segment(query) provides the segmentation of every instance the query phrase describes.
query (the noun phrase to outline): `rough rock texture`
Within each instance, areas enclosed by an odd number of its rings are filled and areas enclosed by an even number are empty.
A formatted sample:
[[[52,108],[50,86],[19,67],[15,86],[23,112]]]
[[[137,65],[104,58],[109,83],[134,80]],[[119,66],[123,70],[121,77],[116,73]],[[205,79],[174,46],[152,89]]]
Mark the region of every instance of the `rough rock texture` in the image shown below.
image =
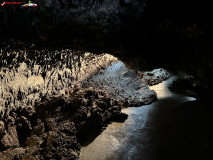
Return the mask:
[[[132,36],[123,38],[125,43],[124,47],[125,52],[121,55],[117,55],[129,68],[140,69],[146,69],[150,70],[154,68],[159,68],[161,67],[175,71],[183,71],[193,76],[196,80],[200,82],[203,88],[206,88],[204,92],[198,93],[198,97],[202,98],[205,101],[210,101],[213,87],[212,80],[213,82],[213,60],[212,56],[213,49],[212,45],[213,41],[213,31],[212,33],[213,22],[212,18],[213,12],[212,6],[210,0],[199,1],[187,0],[166,0],[162,1],[158,0],[147,0],[147,6],[141,16],[140,23],[139,22],[140,29],[137,30],[137,34],[140,40],[140,41]]]
[[[18,147],[19,147],[18,135],[17,134],[16,126],[8,126],[8,128],[5,134],[1,139],[1,144],[2,146],[0,147],[4,148],[8,148],[13,147],[11,148]]]
[[[64,98],[56,97],[49,98],[34,108],[30,107],[22,109],[21,108],[17,111],[13,112],[0,123],[0,141],[1,145],[0,159],[22,159],[26,160],[33,159],[77,159],[82,144],[83,144],[91,140],[101,132],[106,125],[113,121],[124,121],[128,116],[120,111],[123,104],[119,101],[114,100],[108,97],[106,93],[102,91],[98,92],[91,88],[88,89],[82,90],[76,89],[71,95]]]
[[[72,90],[75,85],[81,85],[81,82],[86,80],[90,78],[92,74],[97,74],[100,68],[104,68],[109,62],[109,64],[113,61],[117,61],[117,58],[111,55],[107,54],[94,55],[94,54],[86,52],[73,51],[68,49],[59,51],[55,50],[53,51],[45,49],[46,50],[36,50],[36,48],[32,43],[31,45],[20,42],[9,41],[10,44],[5,46],[0,52],[0,112],[0,119],[4,117],[4,115],[8,115],[11,110],[16,109],[20,107],[24,108],[26,106],[33,106],[43,100],[46,96],[59,95],[65,95],[69,94],[69,91]]]
[[[11,5],[5,6],[0,8],[0,26],[1,38],[15,37],[19,39],[25,36],[31,39],[37,39],[44,45],[50,43],[53,48],[59,45],[65,48],[72,48],[89,51],[95,51],[99,53],[107,52],[113,49],[113,54],[134,69],[149,70],[162,67],[167,69],[180,70],[184,71],[193,76],[202,83],[203,87],[210,88],[206,90],[206,100],[210,99],[211,95],[213,76],[213,64],[212,53],[213,31],[212,10],[211,0],[200,0],[196,2],[192,0],[166,0],[162,1],[158,0],[119,0],[114,1],[108,0],[89,0],[61,1],[34,0],[39,4],[38,8],[23,10],[16,6]]]
[[[114,56],[107,54],[96,55],[91,53],[86,52],[73,51],[68,49],[59,51],[55,50],[36,50],[35,44],[28,45],[22,42],[10,41],[10,44],[0,51],[0,57],[1,61],[0,76],[0,83],[1,81],[0,90],[0,120],[5,116],[9,115],[10,111],[19,109],[19,107],[24,108],[30,106],[34,106],[42,101],[45,97],[69,95],[76,86],[86,88],[84,87],[92,86],[100,90],[105,90],[111,98],[117,98],[118,100],[125,101],[127,106],[138,106],[150,103],[157,99],[156,93],[150,90],[147,85],[143,84],[135,71],[129,69],[120,61]]]
[[[107,92],[111,98],[113,98],[117,99],[121,101],[125,101],[125,106],[139,106],[151,103],[157,99],[157,96],[155,92],[149,89],[149,88],[146,84],[142,83],[141,79],[137,76],[136,72],[127,68],[121,61],[116,61],[118,62],[113,62],[111,65],[106,67],[106,69],[99,70],[99,74],[95,75],[90,79],[88,81],[84,82],[82,86],[85,87],[92,86],[97,88],[98,89],[103,90]]]
[[[162,82],[167,79],[171,76],[171,73],[170,73],[166,70],[162,68],[158,69],[154,69],[153,71],[147,72],[143,72],[139,71],[138,74],[138,76],[141,78],[143,83],[148,85],[150,86],[155,85]]]
[[[82,145],[90,143],[109,123],[116,121],[122,122],[127,118],[126,114],[121,113],[121,108],[129,106],[138,106],[150,103],[156,100],[156,93],[148,88],[148,86],[142,83],[136,72],[125,67],[125,65],[114,56],[107,54],[93,55],[95,54],[73,51],[68,49],[59,51],[55,50],[36,50],[34,44],[26,45],[26,43],[10,41],[11,43],[1,50],[0,55],[1,64],[0,73],[0,120],[0,159],[75,159],[79,156],[79,151]]]

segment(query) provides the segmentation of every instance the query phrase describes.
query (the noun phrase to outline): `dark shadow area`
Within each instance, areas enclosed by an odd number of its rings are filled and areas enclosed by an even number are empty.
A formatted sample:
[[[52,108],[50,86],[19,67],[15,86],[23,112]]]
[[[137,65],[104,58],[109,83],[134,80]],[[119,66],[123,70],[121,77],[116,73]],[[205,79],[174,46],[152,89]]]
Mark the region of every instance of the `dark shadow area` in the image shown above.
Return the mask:
[[[187,102],[180,104],[178,99],[166,99],[164,100],[159,100],[159,105],[156,106],[154,110],[150,113],[150,117],[147,122],[147,126],[150,130],[149,134],[151,137],[151,144],[150,148],[146,148],[141,152],[145,155],[146,159],[155,160],[166,159],[164,160],[195,159],[200,159],[211,160],[213,157],[212,151],[213,147],[213,131],[212,127],[213,123],[213,118],[212,114],[207,111],[203,106],[204,104],[198,101]]]

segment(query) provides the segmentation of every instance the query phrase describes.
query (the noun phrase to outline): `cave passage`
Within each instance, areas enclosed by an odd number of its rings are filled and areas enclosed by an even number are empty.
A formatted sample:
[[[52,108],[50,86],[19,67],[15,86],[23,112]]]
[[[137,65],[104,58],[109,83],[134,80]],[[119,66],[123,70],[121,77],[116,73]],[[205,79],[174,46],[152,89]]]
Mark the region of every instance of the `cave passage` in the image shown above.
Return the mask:
[[[203,1],[181,0],[119,0],[31,0],[35,7],[21,7],[26,2],[18,2],[2,0],[0,10],[0,160],[57,159],[77,160],[80,155],[80,160],[179,160],[188,159],[213,160],[213,109],[212,105],[213,75],[213,29],[212,6],[210,0]],[[169,79],[171,73],[175,75],[180,73],[184,73],[177,82],[171,83],[179,76],[173,76]]]
[[[213,117],[197,102],[195,98],[174,94],[169,91],[168,87],[177,77],[174,76],[169,79],[157,85],[149,87],[157,92],[158,98],[159,100],[149,105],[138,107],[131,107],[121,110],[125,113],[129,115],[127,120],[123,123],[113,123],[109,125],[107,129],[90,144],[88,146],[84,146],[81,150],[80,156],[80,160],[96,160],[103,159],[108,160],[112,159],[121,160],[131,160],[129,159],[139,160],[172,159],[172,160],[200,158],[205,159],[211,159],[213,155],[211,152],[212,131],[211,127],[213,123]]]

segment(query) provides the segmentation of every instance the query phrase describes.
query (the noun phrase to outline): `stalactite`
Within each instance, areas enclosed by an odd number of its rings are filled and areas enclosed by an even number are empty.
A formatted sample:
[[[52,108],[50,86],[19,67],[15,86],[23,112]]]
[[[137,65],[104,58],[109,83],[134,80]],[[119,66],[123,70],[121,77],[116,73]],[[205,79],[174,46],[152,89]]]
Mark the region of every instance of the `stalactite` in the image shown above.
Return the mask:
[[[44,97],[55,95],[59,96],[63,93],[68,93],[67,88],[69,90],[78,83],[85,80],[90,77],[90,76],[99,65],[99,63],[103,63],[105,61],[103,55],[94,55],[91,53],[86,53],[73,51],[68,49],[60,51],[38,50],[26,50],[14,51],[10,49],[2,49],[0,56],[0,61],[2,62],[2,66],[0,69],[0,117],[2,117],[13,109],[29,105],[33,105]],[[14,57],[12,61],[8,61],[12,57]],[[14,67],[9,68],[10,65]]]

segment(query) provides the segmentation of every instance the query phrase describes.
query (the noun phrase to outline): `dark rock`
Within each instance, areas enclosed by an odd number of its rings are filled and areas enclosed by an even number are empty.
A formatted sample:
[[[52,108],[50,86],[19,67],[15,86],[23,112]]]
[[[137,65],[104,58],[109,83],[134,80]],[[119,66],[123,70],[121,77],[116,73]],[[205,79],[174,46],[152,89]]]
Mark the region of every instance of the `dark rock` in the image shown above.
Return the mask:
[[[181,78],[177,80],[172,83],[169,87],[169,88],[172,92],[185,95],[198,98],[202,97],[202,95],[200,94],[202,94],[207,91],[206,90],[204,86],[198,81],[196,81],[196,80],[192,78],[188,78],[184,79],[185,78]]]
[[[22,159],[22,158],[26,151],[27,150],[21,147],[17,147],[19,148],[9,149],[8,149],[1,153],[0,151],[0,159],[5,160],[9,160]]]
[[[5,120],[8,126],[9,125],[11,126],[15,124],[15,118],[11,116],[7,116]]]
[[[87,118],[87,108],[83,106],[80,106],[78,110],[77,109],[76,113],[74,113],[73,117],[72,115],[72,120],[75,124],[79,124],[81,122],[86,120]]]
[[[11,111],[11,116],[7,116],[4,122],[0,122],[1,140],[1,150],[11,149],[15,147],[24,146],[23,150],[14,153],[13,157],[21,157],[26,160],[31,159],[76,159],[78,158],[81,145],[85,144],[93,139],[110,123],[114,121],[122,122],[127,118],[126,114],[121,113],[121,104],[122,103],[108,97],[106,93],[101,91],[100,92],[96,91],[92,88],[87,88],[89,89],[76,90],[71,93],[70,97],[64,99],[60,97],[50,98],[50,97],[34,107],[27,107],[22,109],[20,108],[16,113]],[[0,156],[7,157],[6,152],[0,152]],[[7,123],[6,127],[4,123]],[[8,153],[11,150],[7,150]]]
[[[2,138],[6,133],[5,127],[4,126],[4,122],[2,121],[0,121],[0,138]]]
[[[25,107],[19,111],[18,109],[17,113],[18,113],[22,115],[23,116],[27,117],[28,118],[32,116],[33,116],[34,112],[35,114],[35,109],[31,106],[27,106]],[[19,113],[19,112],[20,112],[21,113]]]
[[[0,141],[2,148],[8,149],[6,148],[12,148],[19,147],[20,143],[19,145],[19,141],[17,133],[16,126],[8,126],[8,130],[7,128],[6,133],[1,140],[1,143]]]
[[[112,113],[110,113],[107,109],[102,115],[103,122],[107,124],[111,122],[112,122]],[[116,118],[117,118],[117,117],[116,116]]]
[[[123,122],[127,119],[128,115],[124,113],[122,113],[116,110],[117,111],[113,111],[113,115],[112,120],[118,122]]]
[[[76,144],[76,139],[74,137],[70,136],[68,136],[64,133],[51,131],[51,132],[48,133],[47,144],[47,152],[45,152],[45,157],[48,158],[52,158],[57,157],[63,159],[77,159],[78,154],[74,153],[73,149],[80,149],[80,147],[77,142]]]
[[[60,131],[69,135],[73,135],[73,137],[76,133],[76,128],[74,123],[69,120],[65,121],[64,121],[58,124],[58,128]]]
[[[57,119],[53,118],[46,118],[45,121],[47,123],[45,123],[49,131],[50,130],[57,130],[58,129],[57,126]]]
[[[95,100],[94,105],[94,107],[101,108],[101,109],[106,110],[108,108],[107,103],[102,100]]]
[[[31,135],[33,136],[28,137],[26,143],[25,141],[25,145],[29,146],[27,147],[32,147],[37,146],[38,147],[44,142],[42,138],[36,135]]]

